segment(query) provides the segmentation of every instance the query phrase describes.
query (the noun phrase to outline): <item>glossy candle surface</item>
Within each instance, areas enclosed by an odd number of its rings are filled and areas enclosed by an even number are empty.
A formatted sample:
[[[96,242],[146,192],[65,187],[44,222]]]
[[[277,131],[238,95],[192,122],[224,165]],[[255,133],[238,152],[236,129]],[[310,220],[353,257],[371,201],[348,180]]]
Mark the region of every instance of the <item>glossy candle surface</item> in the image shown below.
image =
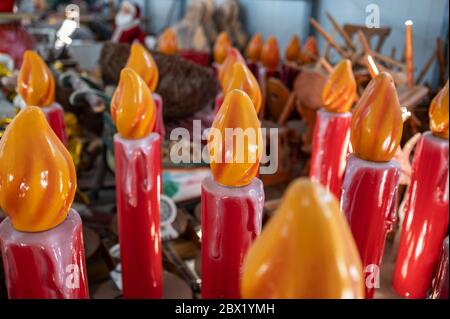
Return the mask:
[[[313,136],[313,145],[310,166],[310,175],[311,180],[318,182],[335,195],[338,200],[340,200],[342,181],[346,165],[346,161],[348,153],[350,134],[351,113],[332,113],[322,109],[318,111]]]
[[[142,44],[136,42],[131,45],[130,55],[127,61],[126,67],[133,69],[142,79],[146,83],[149,88],[151,92],[154,92],[158,84],[159,77],[159,73],[158,68],[151,54],[146,49]]]
[[[165,54],[169,55],[173,55],[177,53],[178,53],[178,49],[177,36],[175,32],[171,28],[167,28],[162,34],[159,39],[158,42],[158,51]]]
[[[449,295],[449,239],[448,235],[444,241],[441,253],[439,264],[433,284],[432,295],[431,293],[431,298],[436,299],[448,299]]]
[[[409,186],[405,203],[405,217],[402,228],[393,280],[393,287],[401,296],[409,298],[425,298],[428,290],[431,286],[441,251],[442,243],[447,233],[449,218],[448,212],[449,206],[448,182],[449,150],[448,140],[433,136],[429,131],[423,135],[416,148],[413,163],[411,182]]]
[[[348,221],[360,255],[366,277],[366,280],[372,285],[366,285],[366,290],[365,294],[366,298],[372,298],[375,292],[376,276],[379,275],[379,269],[384,249],[386,237],[396,219],[396,205],[400,172],[400,165],[394,161],[379,163],[362,160],[351,154],[348,159],[347,166],[342,186],[341,207]],[[374,270],[373,265],[379,268]]]
[[[220,64],[225,60],[228,50],[232,47],[231,42],[229,38],[227,33],[224,31],[220,33],[216,39],[213,50],[214,61],[219,64]]]
[[[272,71],[276,69],[277,68],[280,61],[278,43],[275,37],[271,36],[270,36],[264,45],[262,49],[261,56],[261,61],[264,66],[265,67],[269,70]]]
[[[126,140],[117,133],[114,138],[116,185],[116,193],[118,213],[118,221],[122,271],[123,294],[124,298],[162,298],[162,263],[160,229],[160,182],[161,176],[160,155],[160,138],[158,134],[153,133],[143,139]]]
[[[364,293],[361,262],[350,230],[335,198],[318,184],[304,178],[300,178],[292,182],[286,191],[278,208],[265,227],[261,235],[252,245],[245,258],[241,288],[243,298],[362,298]]]
[[[260,233],[262,225],[262,215],[264,199],[263,183],[255,177],[248,186],[232,188],[220,185],[210,177],[203,181],[201,202],[202,206],[202,298],[240,298],[240,288],[241,268],[245,254],[253,241]]]
[[[8,297],[12,299],[22,298],[69,299],[80,299],[89,298],[89,294],[86,271],[81,218],[76,211],[71,210],[64,222],[53,228],[44,232],[21,232],[14,229],[8,217],[0,225],[0,238]]]
[[[251,39],[248,44],[246,48],[245,55],[248,60],[254,63],[259,61],[261,56],[261,53],[263,45],[263,41],[262,34],[260,33],[256,33]]]
[[[42,107],[50,106],[55,101],[55,81],[53,75],[47,65],[35,51],[25,51],[23,58],[23,62],[18,75],[17,84],[17,90],[19,94],[23,99],[26,105],[32,105]]]
[[[430,123],[430,128],[433,135],[449,140],[449,82],[447,82],[437,95],[432,101],[429,111]]]
[[[223,93],[225,95],[235,89],[243,90],[250,98],[254,106],[257,114],[260,111],[262,102],[262,96],[261,92],[260,87],[256,78],[244,63],[236,62],[233,67],[232,75],[228,83],[226,88]]]

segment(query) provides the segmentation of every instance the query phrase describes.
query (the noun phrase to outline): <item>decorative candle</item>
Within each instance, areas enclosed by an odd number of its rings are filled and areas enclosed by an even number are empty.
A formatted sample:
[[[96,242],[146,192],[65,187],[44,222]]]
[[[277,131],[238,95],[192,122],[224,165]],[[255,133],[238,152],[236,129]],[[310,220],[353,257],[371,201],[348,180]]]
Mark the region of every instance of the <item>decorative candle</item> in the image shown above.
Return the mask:
[[[449,237],[447,236],[443,244],[439,266],[434,280],[432,289],[431,298],[436,299],[448,299],[449,295],[448,293],[449,291]]]
[[[276,69],[278,66],[280,61],[278,43],[275,37],[271,36],[270,36],[264,45],[262,49],[261,56],[261,60],[263,64],[266,69],[266,72],[267,76],[271,76],[275,73]]]
[[[431,132],[427,132],[422,135],[415,152],[412,168],[411,181],[408,189],[404,207],[405,212],[395,269],[393,279],[393,287],[401,296],[411,298],[425,298],[428,290],[431,286],[441,250],[442,243],[448,231],[449,214],[448,216],[449,202],[448,186],[449,150],[448,140],[449,134],[449,86],[448,82],[432,101],[429,111]]]
[[[344,216],[340,212],[338,203],[334,197],[318,184],[305,178],[300,178],[293,181],[287,189],[278,208],[265,227],[261,235],[252,245],[245,258],[241,286],[242,298],[364,298],[364,288],[361,261],[353,238]]]
[[[7,128],[0,142],[0,205],[8,216],[0,225],[0,242],[7,289],[9,298],[88,298],[88,289],[85,262],[81,219],[77,212],[70,208],[76,191],[76,173],[72,159],[68,151],[49,126],[42,111],[36,106],[26,106],[12,121]]]
[[[285,53],[285,60],[295,62],[300,58],[301,51],[300,46],[300,41],[298,37],[299,36],[294,35],[290,40],[286,48]]]
[[[311,37],[308,37],[303,46],[300,57],[300,63],[303,64],[307,64],[312,63],[316,61],[319,55],[319,53],[316,38],[313,36],[309,36]]]
[[[161,177],[160,154],[160,134],[152,133],[156,120],[156,108],[150,90],[136,72],[129,68],[125,68],[121,72],[120,80],[111,102],[111,116],[117,127],[118,132],[114,137],[116,181],[116,195],[118,214],[119,237],[122,268],[123,296],[127,298],[162,298],[162,263],[160,229],[160,181]]]
[[[350,110],[356,98],[356,82],[353,75],[351,61],[346,59],[340,62],[335,68],[327,82],[322,92],[322,98],[325,108],[318,111],[314,130],[313,145],[310,166],[310,178],[315,181],[321,184],[339,199],[341,191],[342,179],[345,170],[349,144],[351,115]]]
[[[258,82],[247,66],[244,63],[238,62],[233,65],[233,70],[231,78],[228,82],[227,87],[224,91],[224,95],[225,95],[235,89],[241,90],[248,94],[254,106],[257,113],[260,111],[262,102],[262,96],[260,88]],[[220,105],[216,104],[217,112],[219,107],[220,109]]]
[[[403,123],[398,97],[392,77],[388,73],[382,72],[368,84],[353,113],[350,138],[354,153],[349,156],[342,186],[341,207],[347,218],[358,248],[366,277],[366,298],[372,298],[379,279],[379,270],[387,233],[390,231],[396,215],[396,203],[400,173],[400,165],[392,159],[401,139]]]
[[[202,183],[202,193],[201,197],[202,213],[202,298],[240,298],[239,284],[241,275],[241,268],[244,256],[252,241],[259,235],[261,228],[264,197],[263,183],[256,177],[258,170],[260,157],[262,153],[262,135],[258,118],[254,107],[250,99],[245,92],[238,90],[233,90],[226,95],[222,106],[216,116],[211,128],[208,143],[211,164],[212,177],[207,177]],[[236,131],[230,134],[229,130]]]
[[[281,67],[280,78],[285,85],[289,88],[292,88],[294,82],[300,70],[294,65],[299,61],[301,55],[300,40],[295,34],[290,40],[285,50],[285,61]]]
[[[261,33],[256,33],[251,39],[248,44],[246,48],[245,55],[249,62],[255,63],[259,61],[261,56],[261,53],[263,45],[263,38]]]
[[[408,88],[410,88],[411,89],[414,85],[414,61],[413,44],[413,40],[412,27],[413,23],[411,19],[405,22],[406,31],[405,52],[405,53],[407,68],[407,80]]]
[[[137,42],[134,42],[131,47],[130,55],[127,61],[126,66],[137,72],[138,74],[147,85],[152,93],[155,104],[156,105],[157,117],[154,131],[160,134],[162,140],[163,138],[164,140],[165,132],[163,117],[163,102],[161,96],[155,92],[159,78],[159,73],[158,68],[151,54],[146,50],[144,46]]]
[[[158,41],[158,51],[164,54],[171,55],[177,54],[178,52],[177,36],[175,32],[174,32],[172,28],[167,28],[161,35]]]
[[[225,59],[227,55],[228,50],[232,47],[231,42],[229,38],[227,33],[224,31],[220,33],[216,39],[213,50],[214,61],[219,64],[222,64]]]
[[[57,103],[55,103],[55,81],[53,75],[47,65],[37,53],[33,51],[27,50],[24,54],[21,68],[18,75],[18,84],[17,91],[24,101],[26,105],[32,105],[41,107],[50,125],[55,133],[66,146],[67,144],[67,138],[65,130],[64,117],[64,113],[62,107]]]

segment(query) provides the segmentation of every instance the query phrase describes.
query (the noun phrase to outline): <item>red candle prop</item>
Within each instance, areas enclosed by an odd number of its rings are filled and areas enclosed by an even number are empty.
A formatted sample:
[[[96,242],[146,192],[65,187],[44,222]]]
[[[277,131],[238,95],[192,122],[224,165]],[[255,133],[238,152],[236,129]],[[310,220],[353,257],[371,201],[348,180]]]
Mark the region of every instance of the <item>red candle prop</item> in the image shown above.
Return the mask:
[[[8,216],[0,225],[0,243],[5,273],[6,284],[9,298],[89,298],[85,262],[81,219],[77,212],[70,208],[76,189],[76,177],[74,164],[67,150],[53,132],[39,108],[30,106],[22,110],[8,127],[0,143],[0,204]]]
[[[393,279],[393,287],[401,296],[409,298],[425,298],[431,285],[438,261],[442,243],[447,233],[449,218],[448,212],[449,206],[448,181],[449,153],[448,136],[448,83],[434,99],[430,108],[430,127],[432,131],[424,133],[415,152],[412,174],[405,204],[405,215]]]
[[[55,81],[53,75],[48,67],[39,55],[33,51],[25,51],[23,58],[23,63],[18,76],[18,92],[24,101],[26,105],[32,105],[41,107],[51,127],[60,140],[67,146],[67,137],[65,129],[64,116],[64,112],[61,106],[54,102],[55,98]]]
[[[445,240],[442,248],[441,257],[439,264],[438,271],[437,269],[437,274],[434,280],[431,298],[436,299],[448,299],[449,295],[448,293],[449,291],[449,237],[447,236]]]
[[[128,298],[162,298],[162,263],[160,229],[160,181],[161,177],[160,154],[160,135],[152,132],[156,119],[156,108],[149,89],[138,75],[131,68],[125,68],[121,73],[120,81],[112,100],[111,107],[111,114],[119,133],[114,136],[116,183],[116,194],[118,213],[119,236],[122,267],[123,297]]]
[[[252,242],[259,234],[261,229],[264,192],[262,182],[256,176],[259,166],[259,160],[262,150],[262,138],[259,121],[252,102],[245,92],[239,90],[233,90],[226,95],[224,102],[213,123],[208,140],[208,144],[211,160],[211,168],[213,176],[205,179],[202,184],[202,298],[239,298],[241,270],[243,259],[247,250]],[[230,143],[227,137],[226,129],[237,129],[253,131],[253,138],[242,138],[239,144],[238,137]],[[227,158],[231,154],[233,158]]]
[[[378,277],[386,236],[390,230],[395,218],[397,193],[400,174],[400,165],[391,160],[400,142],[402,131],[402,120],[401,111],[395,87],[392,78],[389,74],[382,72],[373,79],[366,88],[353,114],[351,125],[351,141],[354,153],[349,157],[343,182],[341,201],[341,207],[347,218],[360,254],[366,276],[366,298],[373,298]]]
[[[341,191],[342,179],[346,165],[350,133],[351,112],[349,112],[356,98],[356,82],[353,76],[351,62],[348,60],[343,60],[336,67],[324,88],[322,97],[325,107],[326,108],[318,111],[315,126],[311,159],[310,178],[314,181],[318,182],[335,195],[339,200]]]

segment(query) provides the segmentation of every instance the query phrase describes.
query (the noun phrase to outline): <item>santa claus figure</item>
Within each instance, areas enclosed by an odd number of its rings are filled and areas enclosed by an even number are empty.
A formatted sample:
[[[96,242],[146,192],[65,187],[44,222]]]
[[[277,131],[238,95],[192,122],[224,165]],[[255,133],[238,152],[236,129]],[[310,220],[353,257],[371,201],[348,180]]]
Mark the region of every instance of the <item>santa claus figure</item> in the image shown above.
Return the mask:
[[[123,1],[118,12],[115,17],[115,26],[111,41],[115,42],[124,43],[131,43],[137,40],[143,44],[145,40],[145,34],[140,26],[140,10],[138,6],[134,4],[129,1]]]

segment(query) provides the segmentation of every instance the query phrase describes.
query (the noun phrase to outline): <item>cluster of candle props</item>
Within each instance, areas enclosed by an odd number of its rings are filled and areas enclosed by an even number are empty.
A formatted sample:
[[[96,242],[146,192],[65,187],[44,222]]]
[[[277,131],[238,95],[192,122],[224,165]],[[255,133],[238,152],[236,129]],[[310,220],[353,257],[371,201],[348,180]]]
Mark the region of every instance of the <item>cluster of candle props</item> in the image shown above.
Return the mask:
[[[320,111],[315,131],[310,180],[303,178],[293,181],[285,193],[278,209],[261,234],[264,195],[263,184],[257,177],[263,144],[258,113],[261,107],[261,91],[257,81],[236,49],[229,47],[218,72],[224,96],[208,137],[212,176],[202,182],[202,297],[208,298],[372,298],[375,291],[363,277],[367,267],[380,266],[386,236],[395,221],[399,166],[392,158],[399,144],[402,132],[402,116],[395,87],[391,75],[381,72],[369,83],[352,114],[348,113],[356,99],[356,86],[349,61],[345,60],[338,64],[323,91],[325,109]],[[9,125],[0,143],[0,205],[8,216],[0,225],[0,240],[9,298],[88,298],[88,289],[84,256],[81,220],[77,212],[70,208],[75,194],[76,176],[73,162],[63,142],[64,126],[53,121],[47,110],[54,105],[54,80],[48,68],[35,52],[26,52],[17,89],[27,105]],[[160,225],[161,159],[159,134],[154,132],[159,118],[154,91],[158,82],[158,69],[150,53],[138,44],[134,44],[111,103],[111,116],[119,131],[114,137],[119,235],[122,266],[123,294],[125,298],[162,298],[162,267]],[[430,286],[448,224],[448,82],[430,106],[431,132],[423,135],[414,159],[412,181],[408,193],[405,218],[394,280],[394,288],[405,297],[424,297]],[[225,129],[253,129],[256,139],[245,139],[230,152],[226,145]],[[265,54],[276,60],[270,49],[258,48],[261,39],[257,35],[246,53],[252,59]],[[287,52],[294,56],[295,41]],[[347,157],[350,139],[353,152]],[[268,39],[269,48],[277,45]]]

